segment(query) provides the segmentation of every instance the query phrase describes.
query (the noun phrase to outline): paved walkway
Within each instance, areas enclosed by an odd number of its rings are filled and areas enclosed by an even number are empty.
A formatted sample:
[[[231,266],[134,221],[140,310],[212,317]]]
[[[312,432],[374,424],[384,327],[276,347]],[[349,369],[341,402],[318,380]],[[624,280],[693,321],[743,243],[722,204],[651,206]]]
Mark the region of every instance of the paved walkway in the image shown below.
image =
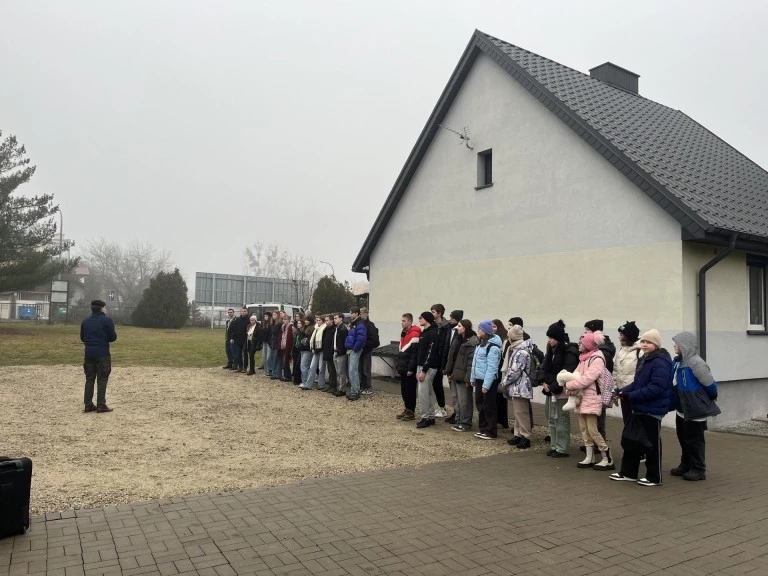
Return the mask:
[[[635,575],[768,574],[768,439],[712,433],[708,435],[708,481],[691,483],[665,475],[663,487],[646,487],[609,481],[606,473],[576,469],[576,458],[557,460],[529,451],[467,461],[440,463],[417,469],[400,469],[310,480],[296,484],[224,494],[184,497],[101,509],[66,512],[35,519],[27,535],[0,541],[0,576],[43,575],[55,576],[138,575],[185,576],[286,575],[460,575]],[[664,430],[665,470],[675,466],[679,454],[673,430]],[[609,438],[618,438],[618,422],[609,423]],[[452,434],[448,426],[438,426],[425,432]]]

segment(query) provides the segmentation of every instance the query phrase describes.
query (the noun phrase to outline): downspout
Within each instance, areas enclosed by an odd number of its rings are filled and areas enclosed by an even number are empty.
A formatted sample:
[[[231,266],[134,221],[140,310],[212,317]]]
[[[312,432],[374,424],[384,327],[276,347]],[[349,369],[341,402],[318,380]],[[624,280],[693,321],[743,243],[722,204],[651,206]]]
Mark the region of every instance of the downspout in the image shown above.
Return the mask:
[[[735,246],[738,234],[734,232],[730,239],[728,247],[722,252],[718,254],[700,269],[698,275],[698,287],[699,297],[698,302],[699,308],[698,312],[699,328],[699,355],[706,361],[707,331],[706,287],[706,273],[735,250]]]

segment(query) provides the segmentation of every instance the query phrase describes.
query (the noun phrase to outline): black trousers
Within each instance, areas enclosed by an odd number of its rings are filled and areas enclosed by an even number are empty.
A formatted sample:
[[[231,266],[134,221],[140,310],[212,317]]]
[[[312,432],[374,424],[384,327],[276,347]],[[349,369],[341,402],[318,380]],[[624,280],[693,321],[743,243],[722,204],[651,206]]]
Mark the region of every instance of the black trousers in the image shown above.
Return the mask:
[[[605,440],[607,440],[606,431],[606,409],[603,407],[601,414],[598,417],[597,425],[598,431]]]
[[[93,404],[94,384],[97,383],[97,405],[106,405],[106,392],[109,376],[111,373],[111,354],[103,357],[90,357],[86,356],[83,364],[85,376],[84,405],[89,406]]]
[[[661,484],[661,471],[662,445],[660,435],[661,421],[653,416],[636,414],[631,417],[638,419],[642,425],[651,444],[651,448],[646,451],[634,449],[625,450],[623,455],[620,474],[626,477],[631,478],[638,479],[640,461],[645,455],[646,461],[646,477],[649,481]]]
[[[249,362],[246,362],[246,367],[248,372],[255,372],[257,368],[255,360],[255,354],[260,348],[256,344],[252,342],[248,342],[248,358]]]
[[[497,424],[501,424],[503,428],[507,429],[509,428],[508,409],[508,400],[502,395],[504,394],[496,392],[496,397]]]
[[[292,380],[294,384],[299,384],[302,382],[301,367],[301,352],[294,347],[291,356],[293,361]],[[288,373],[290,374],[285,377],[290,378],[292,374]]]
[[[332,357],[325,360],[325,365],[328,371],[328,381],[325,383],[332,388],[337,388],[337,374],[335,364]]]
[[[401,375],[401,394],[404,404],[405,409],[414,411],[416,407],[417,391],[417,379],[415,374],[410,376],[406,375]]]
[[[627,397],[623,396],[619,396],[620,407],[621,407],[623,421],[625,426],[628,424],[631,413],[631,405],[630,401]]]
[[[436,373],[432,383],[438,406],[441,408],[445,408],[445,391],[443,385],[443,374],[441,369],[438,369]]]
[[[493,383],[487,393],[483,394],[482,380],[475,380],[475,401],[478,411],[479,419],[479,431],[495,438],[497,437],[497,406],[496,393],[498,385]]]
[[[704,433],[707,428],[707,424],[706,420],[701,422],[686,421],[678,415],[676,417],[676,428],[677,436],[682,452],[681,457],[680,466],[686,470],[702,472],[706,472],[705,455],[705,440]]]

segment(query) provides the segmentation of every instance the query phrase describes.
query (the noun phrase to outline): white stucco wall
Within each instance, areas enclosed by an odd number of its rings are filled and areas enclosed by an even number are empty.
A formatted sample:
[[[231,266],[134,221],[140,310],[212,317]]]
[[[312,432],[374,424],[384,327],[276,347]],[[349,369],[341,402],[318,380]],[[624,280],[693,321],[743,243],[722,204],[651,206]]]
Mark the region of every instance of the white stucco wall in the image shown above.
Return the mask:
[[[486,56],[480,56],[443,123],[454,128],[470,127],[474,152],[463,146],[452,132],[439,131],[371,257],[370,303],[384,342],[398,337],[400,314],[407,311],[417,314],[438,301],[450,309],[463,308],[469,318],[523,316],[531,330],[544,327],[561,317],[574,329],[588,319],[602,317],[611,331],[628,318],[662,328],[677,329],[681,324],[681,246],[679,225]],[[494,186],[476,191],[477,152],[493,148]]]

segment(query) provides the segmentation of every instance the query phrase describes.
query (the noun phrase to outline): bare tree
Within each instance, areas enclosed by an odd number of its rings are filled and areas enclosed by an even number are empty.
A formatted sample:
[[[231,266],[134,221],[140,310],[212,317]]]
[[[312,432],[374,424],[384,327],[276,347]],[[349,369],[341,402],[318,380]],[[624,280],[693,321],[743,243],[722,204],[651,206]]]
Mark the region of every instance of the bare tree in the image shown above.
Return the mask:
[[[267,244],[258,240],[252,247],[245,247],[245,258],[247,273],[256,276],[287,279],[294,283],[297,303],[305,308],[308,306],[317,281],[322,276],[318,270],[319,264],[317,259],[305,255],[293,254],[273,243]]]
[[[148,244],[137,241],[133,241],[124,247],[116,242],[109,242],[103,238],[88,241],[83,252],[83,260],[87,263],[90,272],[89,283],[93,288],[102,291],[114,290],[119,304],[126,306],[135,306],[139,301],[145,288],[149,286],[149,281],[160,272],[168,272],[172,265],[169,251],[159,250]],[[104,294],[98,295],[103,298]]]

